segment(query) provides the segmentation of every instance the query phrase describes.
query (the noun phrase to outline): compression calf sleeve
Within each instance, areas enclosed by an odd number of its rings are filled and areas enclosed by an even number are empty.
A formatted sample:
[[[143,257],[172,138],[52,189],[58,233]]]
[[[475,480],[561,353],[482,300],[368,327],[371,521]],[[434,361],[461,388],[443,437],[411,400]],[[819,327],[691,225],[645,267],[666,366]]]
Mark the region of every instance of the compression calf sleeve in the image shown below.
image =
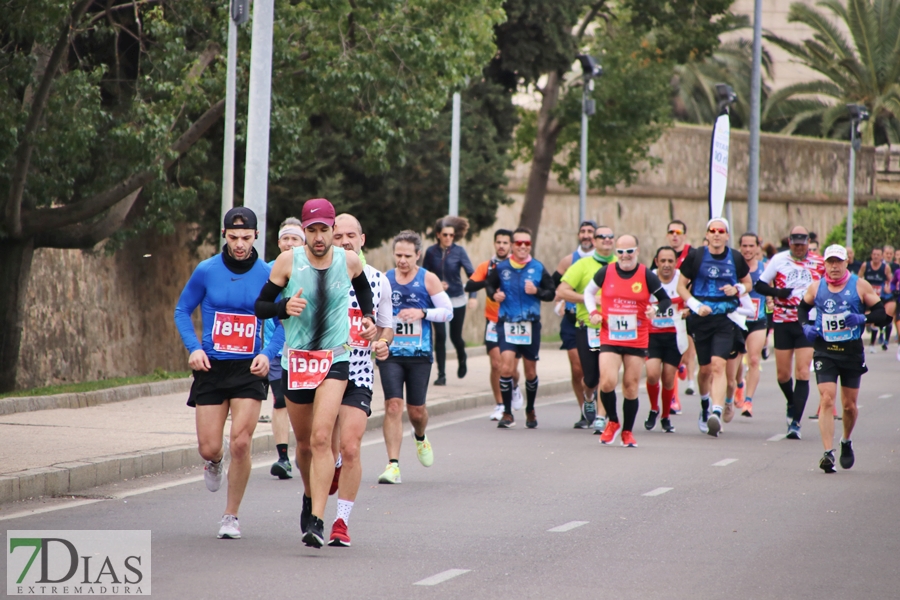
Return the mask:
[[[675,395],[675,388],[667,391],[664,387],[662,390],[662,419],[668,419],[670,415],[672,401]]]
[[[526,411],[530,412],[534,410],[536,396],[539,382],[539,378],[537,376],[532,380],[526,380]]]
[[[788,406],[790,406],[793,404],[794,394],[794,383],[792,378],[791,378],[784,382],[777,382],[786,399]]]
[[[808,380],[797,380],[795,384],[793,396],[793,412],[792,417],[798,424],[801,422],[806,403],[808,399],[810,384]]]
[[[647,390],[651,408],[652,411],[659,412],[659,400],[660,384],[658,383],[652,385],[648,382],[646,385]]]
[[[599,395],[602,403],[607,414],[608,420],[612,422],[618,423],[619,421],[617,413],[616,401],[616,391],[606,392],[601,391]]]
[[[505,413],[508,414],[512,414],[512,395],[513,379],[510,377],[499,377],[499,385]]]
[[[624,418],[622,430],[625,431],[633,431],[633,427],[635,422],[639,407],[639,402],[637,398],[633,399],[629,399],[625,398],[623,404],[623,412]]]

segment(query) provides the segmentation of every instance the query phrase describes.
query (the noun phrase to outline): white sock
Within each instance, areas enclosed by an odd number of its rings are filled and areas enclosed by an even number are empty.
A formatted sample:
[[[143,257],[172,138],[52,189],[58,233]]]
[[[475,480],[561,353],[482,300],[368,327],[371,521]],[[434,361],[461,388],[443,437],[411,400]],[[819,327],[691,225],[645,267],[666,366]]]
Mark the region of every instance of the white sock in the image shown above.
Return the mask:
[[[344,500],[338,499],[337,506],[337,510],[336,519],[344,519],[345,524],[349,525],[349,517],[351,513],[354,503],[353,501]]]
[[[712,412],[721,415],[723,410],[721,406],[717,405],[713,405],[712,408]]]
[[[339,453],[336,464],[335,463],[335,468],[340,468],[342,465],[342,455]]]

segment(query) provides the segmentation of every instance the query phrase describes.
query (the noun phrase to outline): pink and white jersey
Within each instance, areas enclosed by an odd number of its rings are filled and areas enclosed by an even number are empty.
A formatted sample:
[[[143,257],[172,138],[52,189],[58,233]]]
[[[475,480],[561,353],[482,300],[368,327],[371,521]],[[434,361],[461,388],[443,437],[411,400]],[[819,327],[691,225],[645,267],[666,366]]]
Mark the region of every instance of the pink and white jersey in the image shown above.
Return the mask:
[[[672,303],[666,313],[659,313],[651,320],[650,331],[650,335],[664,333],[676,333],[675,322],[676,316],[684,307],[684,301],[677,292],[677,285],[680,278],[680,272],[676,267],[673,278],[669,283],[661,282],[663,288],[671,299]],[[659,303],[655,296],[651,295],[650,304],[654,306]],[[652,272],[657,275],[655,268]]]
[[[789,323],[798,321],[797,309],[806,290],[813,282],[822,279],[825,273],[824,260],[821,256],[810,252],[804,260],[795,260],[789,251],[783,251],[773,256],[760,277],[761,281],[778,289],[793,288],[793,293],[788,299],[773,298],[774,304],[774,323]]]

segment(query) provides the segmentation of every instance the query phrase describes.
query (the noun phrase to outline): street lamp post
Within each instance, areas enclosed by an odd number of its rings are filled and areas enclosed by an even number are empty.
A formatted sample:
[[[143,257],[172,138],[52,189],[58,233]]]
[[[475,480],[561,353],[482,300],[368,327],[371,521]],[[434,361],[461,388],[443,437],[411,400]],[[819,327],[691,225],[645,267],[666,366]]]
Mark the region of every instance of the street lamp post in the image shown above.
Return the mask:
[[[752,63],[748,153],[749,153],[748,175],[747,220],[747,231],[758,232],[759,191],[760,129],[761,97],[761,72],[762,0],[755,0],[754,11],[754,26],[752,50]]]
[[[592,56],[583,54],[576,57],[581,63],[583,74],[583,90],[581,124],[580,171],[580,187],[579,222],[584,222],[587,218],[586,196],[588,185],[588,165],[587,154],[588,132],[588,117],[596,113],[596,102],[589,96],[594,88],[594,78],[603,75],[603,69]]]
[[[855,196],[855,190],[856,152],[861,148],[861,140],[858,134],[858,127],[860,123],[869,119],[869,113],[865,106],[854,104],[847,104],[846,106],[850,114],[851,122],[851,141],[850,156],[848,178],[848,207],[846,231],[846,248],[852,248],[853,242],[853,219]]]
[[[226,89],[226,98],[224,126],[223,171],[222,183],[221,218],[233,207],[234,169],[235,134],[236,76],[237,55],[238,49],[237,26],[249,21],[249,0],[232,0],[230,4],[228,32]]]

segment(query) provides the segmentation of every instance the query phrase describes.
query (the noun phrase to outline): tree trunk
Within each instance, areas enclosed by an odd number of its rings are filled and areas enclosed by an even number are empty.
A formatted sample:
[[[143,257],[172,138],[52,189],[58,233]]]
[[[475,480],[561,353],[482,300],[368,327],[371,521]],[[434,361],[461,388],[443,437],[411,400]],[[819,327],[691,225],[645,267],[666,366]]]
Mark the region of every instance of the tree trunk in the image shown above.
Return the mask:
[[[560,128],[560,121],[554,114],[558,103],[560,91],[560,74],[552,72],[543,91],[543,99],[538,118],[536,138],[531,169],[528,180],[522,212],[520,217],[519,226],[527,227],[532,230],[533,249],[537,244],[538,234],[550,172],[555,155]]]
[[[0,325],[0,393],[15,390],[19,355],[24,319],[24,302],[34,254],[34,244],[33,239],[21,240],[6,240],[0,260],[0,306],[2,310]]]

